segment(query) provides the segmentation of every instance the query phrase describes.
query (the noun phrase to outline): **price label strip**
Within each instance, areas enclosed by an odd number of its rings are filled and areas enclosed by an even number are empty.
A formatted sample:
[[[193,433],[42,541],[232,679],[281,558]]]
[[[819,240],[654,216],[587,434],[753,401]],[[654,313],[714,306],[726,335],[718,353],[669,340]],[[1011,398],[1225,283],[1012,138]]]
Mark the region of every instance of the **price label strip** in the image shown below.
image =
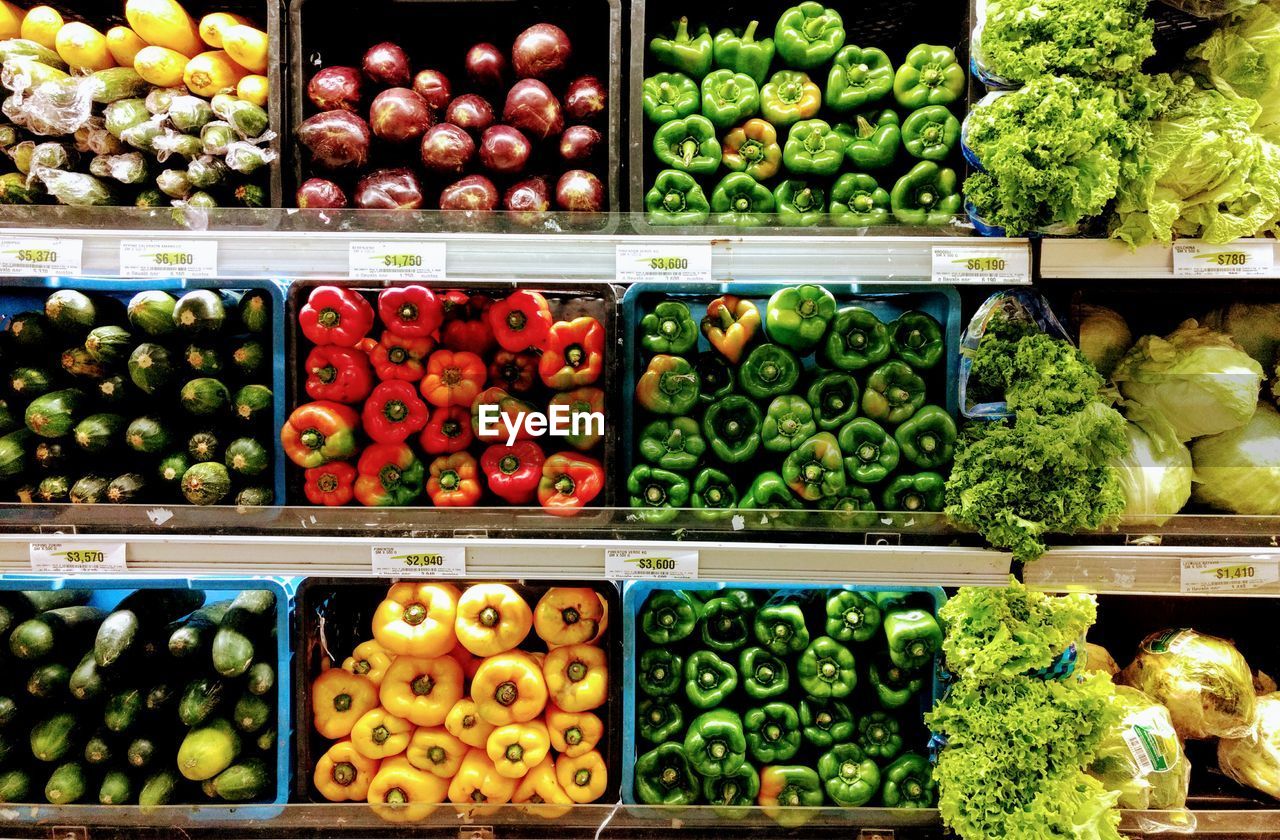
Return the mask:
[[[43,573],[68,574],[112,574],[126,571],[126,547],[124,543],[34,542],[29,544],[30,563],[33,571]]]
[[[355,279],[377,280],[406,279],[415,280],[446,280],[446,242],[398,241],[356,241],[351,243],[349,249],[349,275]]]
[[[376,545],[372,547],[372,566],[374,575],[404,578],[419,577],[423,578],[462,577],[466,576],[466,551],[464,547],[439,547],[426,542],[420,544],[403,544]]]
[[[698,579],[699,555],[696,551],[673,552],[643,549],[605,549],[606,577],[610,579],[660,580],[694,580]]]
[[[1280,582],[1280,560],[1256,557],[1230,557],[1211,559],[1185,559],[1181,561],[1180,583],[1182,593],[1240,592],[1269,586]]]
[[[167,277],[214,278],[218,276],[218,242],[213,240],[123,240],[120,244],[120,274],[124,277]]]
[[[35,237],[0,237],[0,276],[29,276],[46,275],[73,276],[82,274],[83,239]]]
[[[1030,255],[1027,247],[1014,245],[1002,246],[933,246],[932,251],[932,279],[935,283],[958,284],[978,284],[1023,285],[1030,283]]]
[[[616,250],[616,280],[621,283],[631,283],[657,280],[679,282],[706,282],[712,279],[712,250],[709,244],[644,245],[620,244]]]
[[[1274,246],[1271,240],[1239,240],[1223,245],[1214,245],[1198,242],[1173,244],[1173,268],[1175,276],[1206,277],[1274,277]]]

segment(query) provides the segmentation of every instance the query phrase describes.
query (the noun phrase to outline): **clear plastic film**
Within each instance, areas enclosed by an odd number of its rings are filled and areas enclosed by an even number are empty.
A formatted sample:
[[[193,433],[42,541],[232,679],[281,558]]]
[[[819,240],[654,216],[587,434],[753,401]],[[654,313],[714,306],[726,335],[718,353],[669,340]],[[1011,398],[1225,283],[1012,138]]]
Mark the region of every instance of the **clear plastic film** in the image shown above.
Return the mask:
[[[250,174],[275,161],[278,156],[274,150],[267,148],[262,148],[250,142],[244,141],[236,141],[228,145],[225,156],[226,165],[232,170],[241,174]]]
[[[1220,770],[1230,778],[1243,785],[1256,789],[1273,797],[1280,798],[1280,693],[1271,693],[1257,698],[1257,715],[1254,727],[1241,738],[1225,738],[1219,741],[1217,754]]]
[[[1143,810],[1172,810],[1185,808],[1190,780],[1190,765],[1167,709],[1140,691],[1128,686],[1116,686],[1116,701],[1121,710],[1120,720],[1103,738],[1089,772],[1110,790],[1120,793],[1118,807]]]
[[[1114,677],[1120,670],[1118,663],[1107,649],[1099,645],[1086,642],[1084,646],[1084,671],[1089,672],[1099,672],[1104,673],[1109,677]]]
[[[1242,11],[1258,4],[1259,0],[1162,0],[1163,4],[1196,17],[1205,18],[1216,18]]]
[[[111,190],[102,180],[90,174],[64,171],[42,166],[32,166],[32,179],[43,184],[48,193],[60,203],[69,206],[106,206],[118,203]]]
[[[109,178],[124,184],[140,184],[148,179],[148,168],[146,159],[139,151],[115,155],[100,155],[93,158],[89,166],[90,174],[100,178]]]

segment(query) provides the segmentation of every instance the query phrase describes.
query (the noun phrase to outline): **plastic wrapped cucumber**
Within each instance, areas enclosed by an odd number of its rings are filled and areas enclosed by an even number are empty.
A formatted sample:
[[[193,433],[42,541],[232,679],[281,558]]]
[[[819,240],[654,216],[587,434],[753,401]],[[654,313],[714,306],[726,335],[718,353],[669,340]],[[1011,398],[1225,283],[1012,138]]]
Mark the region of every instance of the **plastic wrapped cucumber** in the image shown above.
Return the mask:
[[[269,149],[264,149],[245,141],[235,141],[228,146],[225,157],[226,165],[232,170],[241,174],[251,174],[276,159],[276,153]]]
[[[157,188],[166,195],[175,199],[183,199],[188,197],[194,189],[186,171],[175,169],[166,169],[157,176],[156,181]]]
[[[161,117],[153,117],[126,130],[119,136],[123,141],[134,148],[145,152],[153,149],[154,141],[166,131]]]
[[[92,159],[89,166],[90,174],[100,178],[109,178],[125,184],[139,184],[145,182],[148,178],[148,169],[146,157],[140,151],[117,155],[101,155]]]
[[[116,67],[98,71],[85,78],[83,82],[91,99],[97,104],[110,104],[120,100],[145,96],[152,87],[131,67]]]
[[[32,152],[30,167],[34,168],[44,167],[69,171],[73,169],[78,159],[78,155],[65,144],[54,142],[44,142],[36,145]]]
[[[146,106],[152,115],[166,115],[173,101],[177,98],[187,95],[186,89],[181,87],[175,88],[157,88],[152,89],[147,95],[145,101]]]
[[[192,96],[182,96],[173,98],[167,112],[168,117],[174,128],[183,133],[198,133],[203,127],[214,119],[214,111],[208,102],[198,97]]]
[[[191,162],[187,169],[188,178],[193,186],[202,190],[211,188],[223,182],[228,171],[228,166],[220,159],[210,155],[202,155]]]
[[[175,155],[193,159],[202,154],[203,150],[203,145],[200,138],[166,129],[155,138],[152,144],[152,150],[159,162],[164,163],[171,157]]]
[[[74,172],[66,172],[45,167],[33,167],[33,176],[44,184],[45,188],[58,203],[70,206],[113,206],[119,203],[112,191],[103,181],[89,174]]]
[[[36,184],[29,184],[27,176],[16,172],[0,175],[0,204],[7,205],[19,205],[34,204],[41,194]]]
[[[200,135],[205,155],[224,156],[230,144],[237,139],[236,132],[229,123],[219,120],[215,120],[205,125],[201,130]]]
[[[112,135],[123,139],[125,132],[150,120],[152,116],[145,106],[145,100],[135,98],[117,101],[107,106],[104,111],[105,127]]]

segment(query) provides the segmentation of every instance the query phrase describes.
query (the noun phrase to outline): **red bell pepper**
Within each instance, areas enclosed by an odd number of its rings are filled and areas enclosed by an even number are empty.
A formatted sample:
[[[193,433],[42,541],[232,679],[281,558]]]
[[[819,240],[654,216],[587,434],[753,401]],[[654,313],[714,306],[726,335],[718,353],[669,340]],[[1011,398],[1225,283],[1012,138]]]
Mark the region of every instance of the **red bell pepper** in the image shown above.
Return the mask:
[[[550,406],[566,405],[570,413],[570,429],[574,429],[572,414],[595,414],[604,415],[605,405],[605,395],[602,389],[595,387],[585,387],[570,391],[559,393],[552,397],[549,402]],[[571,433],[563,437],[565,441],[580,451],[588,451],[598,446],[603,438],[602,425],[583,419],[577,427],[582,434]],[[554,417],[554,407],[551,412]]]
[[[538,369],[539,359],[532,353],[514,353],[505,350],[501,350],[496,353],[488,371],[490,381],[513,392],[522,393],[528,392],[533,388]]]
[[[419,397],[413,384],[400,380],[388,380],[377,385],[363,406],[362,419],[366,433],[376,443],[402,443],[411,435],[422,430],[428,421],[429,410]]]
[[[339,506],[348,504],[354,496],[354,485],[357,475],[357,469],[345,461],[337,461],[307,470],[305,476],[304,494],[312,505]]]
[[[553,320],[547,299],[539,293],[525,290],[517,290],[503,300],[495,303],[489,310],[488,319],[498,344],[508,351],[520,352],[533,348],[541,348],[550,331]]]
[[[359,415],[350,407],[334,401],[317,401],[301,405],[291,413],[281,430],[281,442],[289,458],[297,465],[304,468],[318,467],[332,461],[344,459],[354,454],[356,450],[355,431],[359,424]]]
[[[327,400],[343,403],[357,403],[367,398],[373,386],[373,375],[367,355],[358,349],[326,345],[313,348],[308,355],[305,364],[307,375],[305,390],[313,400]]]
[[[355,497],[364,506],[406,506],[419,497],[423,491],[424,468],[407,444],[375,444],[366,449],[358,461],[358,476],[355,483]]]
[[[472,404],[470,413],[472,426],[475,437],[484,442],[489,443],[508,440],[511,428],[516,428],[516,440],[532,439],[534,435],[527,429],[526,422],[528,414],[537,410],[535,406],[510,394],[500,387],[492,387],[483,391]],[[481,412],[485,405],[496,407],[497,412],[495,420],[490,421],[490,428],[488,432],[483,432],[481,424]]]
[[[559,390],[565,390],[594,383],[598,380],[603,370],[605,335],[604,327],[595,318],[585,316],[569,321],[556,322],[551,328],[539,364],[539,374],[547,387]]]
[[[482,488],[479,480],[476,459],[466,452],[459,452],[439,457],[432,461],[429,467],[429,477],[427,481],[427,492],[434,505],[438,507],[467,507],[476,505],[482,495]]]
[[[600,462],[590,457],[568,452],[560,452],[545,460],[537,492],[538,501],[547,512],[559,516],[573,516],[600,493],[604,483],[604,469]]]
[[[488,320],[488,312],[492,305],[492,301],[487,295],[474,294],[469,297],[460,293],[464,300],[461,306],[455,306],[446,316],[441,335],[441,343],[447,349],[470,352],[483,356],[487,355],[497,343]]]
[[[421,380],[425,373],[425,359],[430,355],[435,341],[429,337],[410,337],[396,334],[388,330],[383,332],[378,343],[370,349],[370,358],[379,380],[402,380],[416,383]]]
[[[469,411],[461,406],[437,407],[433,412],[419,439],[420,445],[425,452],[432,455],[449,454],[467,449],[474,440]]]
[[[353,347],[368,334],[374,324],[374,309],[358,291],[334,286],[318,286],[312,290],[306,303],[299,312],[299,323],[304,336],[314,344]]]
[[[438,350],[429,357],[425,374],[420,387],[423,397],[431,404],[437,406],[459,405],[470,406],[484,386],[487,370],[483,360],[473,353]]]
[[[482,453],[480,465],[490,491],[512,505],[525,505],[533,501],[541,479],[545,456],[540,446],[534,441],[524,440],[508,446],[499,443],[489,447]]]
[[[468,293],[459,289],[444,290],[437,296],[441,303],[445,322],[465,317],[465,310],[470,300]]]
[[[384,327],[397,335],[413,338],[428,338],[433,336],[443,321],[443,310],[441,302],[432,290],[419,284],[384,289],[378,296],[378,312]]]

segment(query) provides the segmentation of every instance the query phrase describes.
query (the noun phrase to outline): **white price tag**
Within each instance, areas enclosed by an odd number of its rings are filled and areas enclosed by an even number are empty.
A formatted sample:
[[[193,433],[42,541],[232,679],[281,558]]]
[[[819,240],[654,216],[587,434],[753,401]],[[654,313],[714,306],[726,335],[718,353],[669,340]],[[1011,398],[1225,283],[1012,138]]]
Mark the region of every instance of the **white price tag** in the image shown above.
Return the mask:
[[[37,543],[29,543],[29,559],[34,572],[65,574],[119,573],[126,570],[126,545],[122,543],[46,542]]]
[[[647,245],[621,244],[616,247],[616,281],[622,283],[652,281],[656,280],[679,282],[709,282],[712,278],[712,250],[710,244],[687,244]]]
[[[699,555],[698,551],[666,551],[658,549],[605,549],[606,577],[610,579],[677,580],[694,580],[698,579]]]
[[[142,278],[163,277],[214,278],[218,276],[218,242],[213,240],[123,240],[120,244],[120,273],[122,277],[138,277]]]
[[[349,247],[349,273],[352,278],[372,280],[442,280],[446,278],[446,244],[442,242],[393,240],[389,241],[352,241]]]
[[[465,577],[466,573],[466,551],[464,547],[434,547],[429,541],[421,544],[398,543],[372,546],[372,567],[375,575],[405,578]]]
[[[39,276],[46,275],[69,276],[80,275],[82,271],[83,239],[37,237],[0,237],[0,276]]]
[[[1244,591],[1280,583],[1280,560],[1245,556],[1201,560],[1184,558],[1181,562],[1180,583],[1182,593],[1199,593]]]
[[[1274,259],[1274,245],[1272,240],[1239,240],[1223,245],[1212,245],[1200,242],[1176,243],[1172,246],[1174,276],[1207,277],[1268,277],[1273,275]]]
[[[932,279],[935,283],[958,284],[981,284],[1024,285],[1030,283],[1030,255],[1027,246],[1009,245],[960,245],[956,246],[933,246],[932,251]]]

